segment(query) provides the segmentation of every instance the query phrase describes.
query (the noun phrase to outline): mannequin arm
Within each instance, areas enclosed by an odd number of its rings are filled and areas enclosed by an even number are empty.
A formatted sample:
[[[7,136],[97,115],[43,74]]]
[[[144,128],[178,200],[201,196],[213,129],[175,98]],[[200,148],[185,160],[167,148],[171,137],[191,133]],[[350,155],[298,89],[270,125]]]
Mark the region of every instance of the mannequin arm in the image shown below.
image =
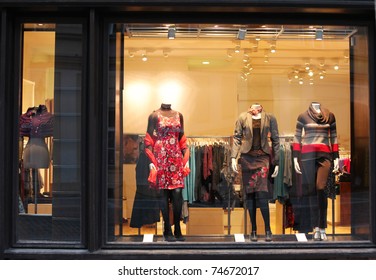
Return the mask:
[[[273,174],[270,176],[273,178],[277,177],[279,170],[279,166],[275,166]]]
[[[335,158],[337,159],[334,159],[333,164],[334,164],[333,173],[335,173],[339,171],[339,158]]]
[[[236,158],[232,158],[231,161],[231,166],[233,171],[237,173],[238,173],[238,170]]]
[[[293,161],[294,159],[294,166],[296,173],[301,174],[302,174],[298,161],[298,158],[294,157]]]

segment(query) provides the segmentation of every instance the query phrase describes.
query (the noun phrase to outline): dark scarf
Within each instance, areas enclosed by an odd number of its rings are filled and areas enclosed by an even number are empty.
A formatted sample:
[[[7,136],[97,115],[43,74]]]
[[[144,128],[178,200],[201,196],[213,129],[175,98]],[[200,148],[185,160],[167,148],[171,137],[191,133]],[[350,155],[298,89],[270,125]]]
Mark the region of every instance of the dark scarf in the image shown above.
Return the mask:
[[[325,124],[329,122],[330,112],[328,109],[324,108],[320,108],[320,111],[322,112],[319,113],[314,109],[312,105],[311,105],[307,111],[309,116],[317,123],[321,124]]]

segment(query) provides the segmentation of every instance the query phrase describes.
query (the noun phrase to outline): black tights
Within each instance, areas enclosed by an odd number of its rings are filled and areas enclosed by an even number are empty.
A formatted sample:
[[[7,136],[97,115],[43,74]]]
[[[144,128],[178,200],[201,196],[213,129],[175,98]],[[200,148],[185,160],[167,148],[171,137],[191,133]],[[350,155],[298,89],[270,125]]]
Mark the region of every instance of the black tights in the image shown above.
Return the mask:
[[[182,195],[182,191],[181,187],[176,189],[168,190],[161,190],[161,209],[164,222],[164,234],[172,234],[169,213],[169,202],[171,201],[173,213],[174,221],[174,231],[175,235],[181,235],[180,222],[181,215],[182,211],[183,199]]]
[[[269,203],[267,198],[256,198],[256,193],[249,193],[251,194],[247,194],[247,199],[246,203],[249,213],[252,227],[252,231],[257,231],[256,214],[257,206],[259,206],[264,221],[265,227],[265,232],[271,230],[270,227],[270,218],[269,207]]]

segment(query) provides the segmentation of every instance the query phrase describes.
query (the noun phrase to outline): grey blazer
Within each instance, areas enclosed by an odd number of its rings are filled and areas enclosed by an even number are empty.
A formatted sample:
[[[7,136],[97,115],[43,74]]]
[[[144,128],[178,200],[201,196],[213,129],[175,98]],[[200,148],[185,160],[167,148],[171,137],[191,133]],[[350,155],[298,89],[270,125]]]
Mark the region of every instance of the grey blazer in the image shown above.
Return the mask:
[[[264,111],[261,114],[261,147],[264,152],[270,155],[272,152],[273,160],[273,164],[278,166],[279,154],[279,150],[280,146],[279,139],[278,126],[276,118],[271,114]],[[242,112],[236,122],[234,134],[231,155],[232,158],[237,158],[239,153],[247,153],[251,150],[252,146],[253,139],[252,124],[253,120],[251,114],[247,112]]]

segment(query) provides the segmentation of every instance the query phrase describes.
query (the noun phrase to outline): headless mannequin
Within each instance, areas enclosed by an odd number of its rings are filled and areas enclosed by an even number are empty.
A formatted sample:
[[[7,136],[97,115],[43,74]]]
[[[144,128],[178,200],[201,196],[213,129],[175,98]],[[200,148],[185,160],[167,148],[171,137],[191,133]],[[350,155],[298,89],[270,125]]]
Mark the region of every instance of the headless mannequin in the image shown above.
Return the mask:
[[[160,206],[164,223],[164,239],[169,242],[174,241],[184,241],[185,239],[181,232],[180,222],[183,204],[182,190],[183,186],[179,186],[181,187],[160,188],[161,195]],[[152,113],[149,117],[147,133],[151,135],[155,134],[155,128],[157,127],[158,115],[168,118],[174,118],[177,114],[179,115],[180,127],[179,140],[184,136],[184,125],[183,118],[182,114],[175,111],[171,109],[171,104],[167,103],[162,103],[160,108]],[[170,201],[172,206],[174,221],[173,220],[174,228],[174,237],[172,234],[169,211],[169,207]],[[158,169],[156,165],[156,161],[152,162],[149,166],[150,170],[157,173]],[[187,160],[184,166],[186,170],[190,168]],[[182,152],[183,156],[188,150],[183,148]],[[150,145],[146,148],[151,150],[153,149]],[[149,155],[150,158],[150,152]]]
[[[271,241],[270,217],[268,199],[262,196],[258,197],[255,192],[247,194],[246,200],[252,226],[252,231],[250,237],[251,241],[257,241],[257,234],[256,215],[257,205],[259,205],[264,222],[265,226],[266,237],[266,241]],[[257,104],[252,104],[249,111],[251,114],[253,120],[261,120],[262,105]],[[238,164],[236,158],[231,159],[232,170],[238,174]],[[277,177],[279,168],[278,169],[278,165],[275,168],[273,173],[270,177]]]
[[[39,173],[38,169],[44,169],[49,168],[50,162],[50,156],[47,144],[44,138],[53,136],[53,116],[47,111],[47,107],[44,105],[40,105],[37,107],[32,107],[28,108],[27,112],[20,116],[20,136],[24,137],[25,136],[29,138],[22,155],[23,168],[31,170],[32,184],[34,193],[35,207],[35,213],[37,213],[37,199],[41,185],[39,179]]]
[[[327,162],[323,162],[322,165],[317,168],[316,175],[316,184],[317,200],[319,212],[327,213],[319,208],[327,208],[327,199],[324,193],[324,189],[326,186],[326,178],[327,178],[325,169],[330,167],[323,166],[328,164]],[[313,240],[327,240],[326,232],[324,227],[318,227],[320,226],[314,222],[314,235]],[[301,170],[298,158],[294,156],[293,160],[294,164],[294,168],[297,174],[303,174],[302,170]],[[321,114],[321,104],[317,102],[311,102],[311,106],[317,113]],[[339,168],[339,159],[335,158],[333,161],[333,173],[337,172]],[[321,220],[326,218],[327,217],[322,217]],[[319,224],[323,224],[320,221]],[[325,214],[321,216],[326,216]]]

